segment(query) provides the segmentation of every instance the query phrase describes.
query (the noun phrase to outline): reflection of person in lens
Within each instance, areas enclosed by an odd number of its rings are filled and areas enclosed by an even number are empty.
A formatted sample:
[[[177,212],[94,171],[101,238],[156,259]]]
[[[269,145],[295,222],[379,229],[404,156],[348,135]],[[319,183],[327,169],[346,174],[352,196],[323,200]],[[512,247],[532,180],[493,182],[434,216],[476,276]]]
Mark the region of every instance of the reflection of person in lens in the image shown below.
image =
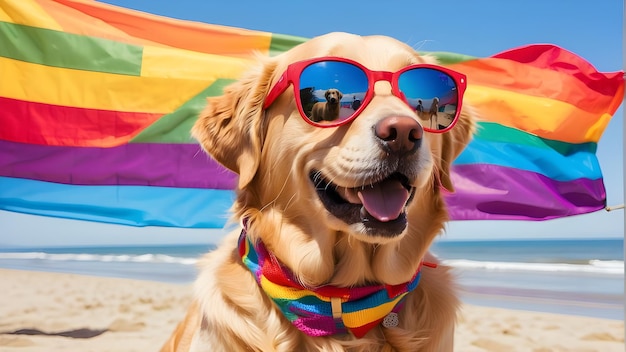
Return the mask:
[[[318,122],[323,120],[327,121],[331,121],[336,120],[339,116],[341,106],[340,102],[343,95],[339,90],[331,88],[325,92],[325,102],[317,102],[313,107],[311,113],[311,120],[314,122]]]
[[[356,96],[353,96],[353,101],[351,105],[351,106],[354,111],[358,110],[358,109],[361,105],[361,100],[357,99],[356,100]]]
[[[439,98],[435,97],[432,102],[429,110],[430,124],[430,128],[432,129],[437,128],[438,122]]]
[[[423,114],[423,109],[422,100],[420,99],[419,98],[418,103],[416,109],[417,114],[418,112],[418,116],[421,116],[422,112]]]

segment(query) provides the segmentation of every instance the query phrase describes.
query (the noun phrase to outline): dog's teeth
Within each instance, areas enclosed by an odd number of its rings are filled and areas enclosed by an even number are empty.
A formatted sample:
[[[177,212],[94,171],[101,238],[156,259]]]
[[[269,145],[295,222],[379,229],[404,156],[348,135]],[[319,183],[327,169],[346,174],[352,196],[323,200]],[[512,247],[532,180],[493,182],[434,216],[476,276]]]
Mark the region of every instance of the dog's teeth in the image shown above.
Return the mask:
[[[362,222],[369,221],[370,214],[369,214],[365,208],[366,207],[361,207],[360,212],[361,220]]]

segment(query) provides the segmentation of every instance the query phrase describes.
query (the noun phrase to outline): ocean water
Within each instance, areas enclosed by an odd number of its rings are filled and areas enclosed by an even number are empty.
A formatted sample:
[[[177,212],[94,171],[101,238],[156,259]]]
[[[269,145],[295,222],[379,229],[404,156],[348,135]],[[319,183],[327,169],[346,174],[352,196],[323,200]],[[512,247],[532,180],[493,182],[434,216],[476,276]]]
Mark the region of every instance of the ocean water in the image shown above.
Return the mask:
[[[461,297],[464,302],[480,305],[595,317],[624,320],[624,239],[597,239],[595,240],[519,240],[497,241],[451,241],[434,243],[433,250],[446,264],[452,266],[461,287]]]
[[[590,240],[519,240],[499,241],[441,241],[434,244],[432,250],[446,264],[451,266],[459,284],[461,300],[470,304],[624,320],[624,243],[622,239],[594,239]],[[0,268],[46,271],[148,280],[172,283],[191,283],[197,274],[195,264],[202,254],[215,248],[211,244],[198,245],[101,247],[37,248],[0,249]]]

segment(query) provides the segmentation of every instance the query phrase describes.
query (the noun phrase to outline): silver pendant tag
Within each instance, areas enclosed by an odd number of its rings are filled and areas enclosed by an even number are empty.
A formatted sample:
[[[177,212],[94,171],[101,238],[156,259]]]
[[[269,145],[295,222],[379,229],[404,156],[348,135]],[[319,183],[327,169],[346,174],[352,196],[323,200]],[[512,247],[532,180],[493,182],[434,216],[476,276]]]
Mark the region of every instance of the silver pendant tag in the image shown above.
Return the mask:
[[[383,320],[382,325],[387,328],[395,327],[398,326],[399,322],[399,318],[397,313],[393,312],[390,312]]]

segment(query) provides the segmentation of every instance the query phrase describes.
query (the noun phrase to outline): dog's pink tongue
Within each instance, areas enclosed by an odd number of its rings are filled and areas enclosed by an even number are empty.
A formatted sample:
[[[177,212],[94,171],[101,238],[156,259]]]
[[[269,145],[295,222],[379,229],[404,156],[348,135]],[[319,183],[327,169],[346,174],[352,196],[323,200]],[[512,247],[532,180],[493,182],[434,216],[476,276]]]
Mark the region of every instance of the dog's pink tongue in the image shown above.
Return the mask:
[[[376,184],[371,187],[366,187],[357,193],[366,211],[373,217],[382,222],[386,222],[397,219],[400,215],[409,197],[409,193],[405,187],[397,180],[387,180]]]

